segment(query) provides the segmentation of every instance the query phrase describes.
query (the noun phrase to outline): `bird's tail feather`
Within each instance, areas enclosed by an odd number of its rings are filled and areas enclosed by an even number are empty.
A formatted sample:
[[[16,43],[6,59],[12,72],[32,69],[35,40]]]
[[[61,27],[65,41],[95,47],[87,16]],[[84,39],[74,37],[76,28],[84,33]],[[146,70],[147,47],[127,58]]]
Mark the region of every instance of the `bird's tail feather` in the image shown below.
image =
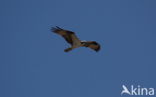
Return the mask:
[[[68,52],[72,50],[72,48],[68,48],[64,50],[64,52]]]

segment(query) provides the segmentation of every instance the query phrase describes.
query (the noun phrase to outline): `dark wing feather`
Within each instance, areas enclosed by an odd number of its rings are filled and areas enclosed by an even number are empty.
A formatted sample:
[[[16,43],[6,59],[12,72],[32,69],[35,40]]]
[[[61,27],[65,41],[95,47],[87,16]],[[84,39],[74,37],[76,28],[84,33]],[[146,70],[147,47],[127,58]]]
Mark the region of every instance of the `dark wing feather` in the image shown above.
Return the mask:
[[[72,35],[74,34],[75,36],[75,33],[71,31],[62,29],[62,28],[55,26],[57,27],[52,27],[51,31],[62,36],[69,44],[73,45]]]
[[[86,42],[85,42],[84,46],[87,47],[88,47],[96,51],[97,52],[100,50],[100,46],[97,42],[93,41],[88,41]]]

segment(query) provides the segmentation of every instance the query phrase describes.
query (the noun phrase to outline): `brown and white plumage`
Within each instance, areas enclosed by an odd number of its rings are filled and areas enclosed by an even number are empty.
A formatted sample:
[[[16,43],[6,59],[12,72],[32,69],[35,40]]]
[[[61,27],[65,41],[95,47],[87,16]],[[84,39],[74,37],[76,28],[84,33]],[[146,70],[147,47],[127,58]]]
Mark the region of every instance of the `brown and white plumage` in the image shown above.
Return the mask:
[[[98,51],[100,50],[100,46],[97,42],[93,41],[83,41],[79,40],[79,39],[75,34],[74,32],[67,30],[65,30],[61,28],[56,26],[57,27],[52,27],[51,31],[62,36],[71,46],[71,47],[64,50],[66,52],[71,51],[73,49],[80,47],[88,47],[92,49],[97,52]]]

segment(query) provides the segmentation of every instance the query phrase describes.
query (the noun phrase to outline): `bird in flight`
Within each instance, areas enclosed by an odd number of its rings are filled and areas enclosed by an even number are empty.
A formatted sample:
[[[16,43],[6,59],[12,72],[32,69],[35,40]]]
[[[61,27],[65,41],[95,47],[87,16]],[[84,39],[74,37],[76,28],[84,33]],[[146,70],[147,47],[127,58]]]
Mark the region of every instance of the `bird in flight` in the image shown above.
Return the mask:
[[[75,34],[74,32],[60,28],[61,27],[55,26],[57,27],[52,27],[51,31],[63,37],[63,38],[72,46],[68,48],[63,51],[68,52],[76,48],[83,47],[88,47],[97,52],[100,50],[100,45],[95,41],[83,41],[79,40],[79,39]]]

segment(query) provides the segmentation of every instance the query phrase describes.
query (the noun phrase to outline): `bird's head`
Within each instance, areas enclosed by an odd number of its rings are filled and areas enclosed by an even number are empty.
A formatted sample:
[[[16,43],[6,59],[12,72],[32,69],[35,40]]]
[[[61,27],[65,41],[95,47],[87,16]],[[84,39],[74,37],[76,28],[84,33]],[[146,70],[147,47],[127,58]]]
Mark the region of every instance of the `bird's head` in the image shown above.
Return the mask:
[[[80,44],[85,45],[86,41],[84,40],[80,42],[82,43]]]

